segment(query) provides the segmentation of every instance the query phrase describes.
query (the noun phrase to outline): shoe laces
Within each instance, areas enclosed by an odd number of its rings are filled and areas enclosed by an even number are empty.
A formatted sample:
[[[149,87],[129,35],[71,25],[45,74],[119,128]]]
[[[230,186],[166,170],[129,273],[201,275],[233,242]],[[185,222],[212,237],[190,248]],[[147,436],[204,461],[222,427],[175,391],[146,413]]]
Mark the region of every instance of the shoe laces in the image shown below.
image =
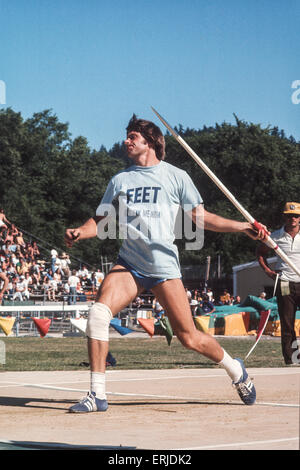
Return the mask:
[[[80,404],[84,404],[88,402],[89,403],[93,404],[94,402],[94,397],[91,393],[87,393],[87,395],[86,395],[80,400]]]
[[[249,395],[250,392],[251,394],[251,390],[253,386],[253,384],[250,379],[249,379],[247,383],[245,382],[241,382],[237,384],[235,384],[235,386],[238,390],[243,396]]]

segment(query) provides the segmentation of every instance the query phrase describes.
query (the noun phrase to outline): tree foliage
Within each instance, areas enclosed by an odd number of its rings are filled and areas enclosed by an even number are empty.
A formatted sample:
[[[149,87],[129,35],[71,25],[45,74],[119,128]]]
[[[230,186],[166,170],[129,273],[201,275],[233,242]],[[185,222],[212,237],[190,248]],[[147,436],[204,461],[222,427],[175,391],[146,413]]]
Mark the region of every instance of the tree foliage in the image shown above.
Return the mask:
[[[35,114],[25,121],[20,114],[8,108],[0,111],[0,204],[5,210],[7,217],[26,232],[36,237],[49,247],[54,246],[65,251],[63,237],[66,227],[77,226],[93,215],[111,177],[129,164],[123,143],[116,143],[109,151],[103,146],[98,150],[90,148],[86,138],[82,136],[71,138],[67,123],[61,123],[50,109]],[[299,167],[300,145],[293,137],[288,138],[277,128],[262,128],[259,124],[247,123],[235,117],[235,125],[224,123],[198,130],[177,128],[181,135],[245,208],[257,219],[273,230],[281,225],[281,209],[286,201],[299,201]],[[254,259],[255,242],[242,235],[206,232],[204,248],[197,252],[184,250],[184,242],[178,241],[182,264],[203,264],[209,255],[214,259],[220,254],[224,272],[230,273],[232,265]],[[166,139],[166,160],[188,172],[202,195],[206,209],[223,216],[243,220],[237,210],[195,162],[168,133]],[[100,255],[107,256],[110,261],[114,260],[121,242],[117,240],[90,240],[77,244],[72,250],[72,255],[94,266],[99,264]]]

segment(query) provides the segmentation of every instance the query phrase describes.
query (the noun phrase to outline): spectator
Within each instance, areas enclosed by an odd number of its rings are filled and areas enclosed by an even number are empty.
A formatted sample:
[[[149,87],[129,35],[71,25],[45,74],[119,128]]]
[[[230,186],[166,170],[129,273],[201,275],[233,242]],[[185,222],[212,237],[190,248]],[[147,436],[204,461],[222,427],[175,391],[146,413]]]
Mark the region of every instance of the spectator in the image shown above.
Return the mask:
[[[225,305],[229,305],[230,303],[231,296],[230,295],[228,291],[229,290],[224,289],[223,293],[220,297],[220,300],[221,304]]]
[[[8,229],[8,228],[7,224],[11,225],[11,224],[8,220],[5,215],[4,210],[2,207],[0,210],[0,229]]]
[[[48,300],[55,300],[55,293],[54,288],[49,277],[46,276],[43,283],[44,297],[47,296]]]
[[[51,266],[52,272],[55,272],[55,269],[56,259],[58,256],[57,250],[53,249],[51,251]]]
[[[70,288],[69,301],[69,305],[74,304],[76,304],[77,288],[78,283],[80,283],[80,279],[79,278],[76,274],[76,270],[72,270],[72,273],[70,277],[69,275],[68,282]]]
[[[96,285],[97,289],[98,289],[104,278],[104,276],[103,271],[102,273],[100,269],[98,269],[95,273],[96,281]]]
[[[4,272],[0,272],[0,306],[2,303],[2,301],[4,293],[7,291],[9,283],[9,279]]]
[[[40,251],[37,245],[36,241],[33,241],[32,243],[33,253],[36,260],[40,255]]]
[[[211,314],[214,312],[215,312],[215,308],[213,304],[209,299],[208,295],[205,294],[202,301],[199,305],[196,311],[196,315],[198,316],[202,315]]]
[[[70,277],[70,266],[71,262],[69,256],[64,252],[63,252],[60,258],[61,264],[61,268],[64,276]]]
[[[259,295],[259,299],[260,298],[264,300],[266,300],[266,293],[265,292],[261,292]]]
[[[194,299],[191,299],[190,303],[192,316],[194,317],[196,316],[196,312],[198,308],[199,303],[198,300]]]
[[[15,238],[16,244],[20,246],[18,247],[25,248],[26,248],[26,244],[23,238],[23,233],[19,231]]]
[[[15,286],[15,291],[13,295],[13,300],[20,299],[18,300],[23,301],[26,296],[26,286],[25,277],[26,276],[22,275],[18,278],[17,278]]]
[[[155,318],[162,318],[160,317],[164,314],[164,310],[163,308],[156,298],[154,297],[152,304],[152,306]]]

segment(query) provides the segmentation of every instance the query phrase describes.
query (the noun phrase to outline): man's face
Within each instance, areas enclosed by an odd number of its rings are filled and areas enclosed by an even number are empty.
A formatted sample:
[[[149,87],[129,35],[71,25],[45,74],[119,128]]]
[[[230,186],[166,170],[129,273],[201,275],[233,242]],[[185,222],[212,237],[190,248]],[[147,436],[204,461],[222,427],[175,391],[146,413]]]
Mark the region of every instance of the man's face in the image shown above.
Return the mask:
[[[298,226],[299,226],[300,218],[300,214],[285,214],[284,216],[285,224],[289,229],[294,228]]]
[[[125,141],[125,145],[127,150],[128,157],[133,159],[148,151],[149,150],[149,146],[147,142],[144,138],[139,132],[132,131],[128,133],[127,138]]]

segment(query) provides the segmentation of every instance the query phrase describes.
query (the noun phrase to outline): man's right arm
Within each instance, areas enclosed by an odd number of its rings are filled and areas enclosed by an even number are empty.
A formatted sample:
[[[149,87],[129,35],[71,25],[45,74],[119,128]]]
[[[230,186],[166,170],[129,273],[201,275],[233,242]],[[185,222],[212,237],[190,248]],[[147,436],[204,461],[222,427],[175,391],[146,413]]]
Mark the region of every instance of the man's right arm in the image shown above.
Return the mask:
[[[87,220],[84,224],[79,227],[66,229],[64,239],[66,244],[70,249],[74,243],[80,240],[92,238],[97,235],[97,225],[105,216],[96,216]]]
[[[270,268],[267,262],[267,255],[270,250],[267,245],[261,244],[257,248],[256,252],[256,256],[259,264],[266,274],[268,276],[275,281],[277,273]]]

